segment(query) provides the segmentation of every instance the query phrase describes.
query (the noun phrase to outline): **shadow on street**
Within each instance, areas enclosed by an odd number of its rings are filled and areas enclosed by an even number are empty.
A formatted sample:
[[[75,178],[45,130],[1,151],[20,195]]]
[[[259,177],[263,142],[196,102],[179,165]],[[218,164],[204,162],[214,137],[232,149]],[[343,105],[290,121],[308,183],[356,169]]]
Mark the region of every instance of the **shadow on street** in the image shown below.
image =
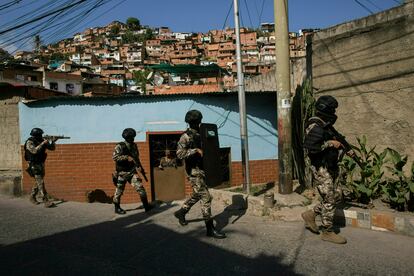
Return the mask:
[[[258,275],[274,275],[278,274],[289,275],[295,275],[291,267],[280,263],[284,256],[274,256],[262,255],[250,258],[221,248],[213,244],[226,243],[226,240],[211,240],[204,236],[204,225],[184,233],[179,233],[153,223],[151,216],[164,211],[174,206],[170,204],[161,207],[148,214],[142,213],[117,218],[113,221],[109,221],[15,244],[0,247],[0,262],[3,275],[86,275],[215,275],[229,275],[233,274]]]

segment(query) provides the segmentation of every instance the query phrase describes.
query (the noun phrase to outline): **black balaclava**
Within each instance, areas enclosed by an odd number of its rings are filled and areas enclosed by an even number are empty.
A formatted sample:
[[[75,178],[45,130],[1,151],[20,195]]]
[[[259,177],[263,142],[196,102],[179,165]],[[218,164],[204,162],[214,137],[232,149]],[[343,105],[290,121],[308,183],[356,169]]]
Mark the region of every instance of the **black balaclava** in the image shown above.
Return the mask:
[[[327,123],[333,126],[337,119],[337,117],[335,114],[336,108],[338,107],[338,103],[336,99],[333,97],[328,95],[324,95],[319,98],[316,102],[315,106],[316,110],[316,115],[326,122]]]

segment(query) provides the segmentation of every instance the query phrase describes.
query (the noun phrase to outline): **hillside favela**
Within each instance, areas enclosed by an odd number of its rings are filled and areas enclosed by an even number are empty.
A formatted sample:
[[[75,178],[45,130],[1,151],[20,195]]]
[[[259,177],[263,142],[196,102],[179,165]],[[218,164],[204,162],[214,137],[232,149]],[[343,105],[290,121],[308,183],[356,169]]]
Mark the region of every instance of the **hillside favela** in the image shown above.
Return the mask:
[[[34,51],[16,51],[13,56],[9,56],[10,63],[2,66],[4,81],[19,82],[72,95],[115,95],[123,93],[163,94],[180,93],[205,93],[237,90],[235,31],[233,27],[222,30],[212,30],[206,33],[195,33],[175,32],[167,27],[157,27],[141,26],[138,18],[130,17],[124,22],[114,21],[106,26],[90,28],[53,44],[42,45],[40,36],[34,37]],[[269,73],[275,67],[275,36],[273,23],[264,23],[257,29],[240,28],[240,33],[243,68],[246,79]],[[290,57],[303,67],[305,56],[306,37],[313,33],[312,28],[289,33]],[[16,78],[14,73],[17,69],[20,73]]]

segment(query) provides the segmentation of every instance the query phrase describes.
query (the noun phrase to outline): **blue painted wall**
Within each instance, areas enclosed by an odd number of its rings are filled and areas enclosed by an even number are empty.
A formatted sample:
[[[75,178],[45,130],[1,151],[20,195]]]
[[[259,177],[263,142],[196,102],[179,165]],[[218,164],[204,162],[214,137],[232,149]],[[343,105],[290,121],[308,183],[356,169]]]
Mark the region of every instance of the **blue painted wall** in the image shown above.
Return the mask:
[[[203,114],[203,122],[217,124],[221,147],[231,147],[232,161],[241,161],[240,130],[237,93],[232,93],[213,95],[181,95],[103,98],[73,98],[51,99],[28,103],[19,103],[21,144],[29,137],[30,130],[34,127],[40,127],[48,134],[54,134],[70,136],[71,140],[60,140],[59,143],[87,143],[116,142],[122,140],[121,133],[124,128],[131,127],[139,132],[135,141],[145,141],[147,131],[182,131],[186,129],[184,118],[186,112],[191,109],[199,109]],[[250,160],[277,159],[276,95],[269,93],[246,94],[249,144]]]

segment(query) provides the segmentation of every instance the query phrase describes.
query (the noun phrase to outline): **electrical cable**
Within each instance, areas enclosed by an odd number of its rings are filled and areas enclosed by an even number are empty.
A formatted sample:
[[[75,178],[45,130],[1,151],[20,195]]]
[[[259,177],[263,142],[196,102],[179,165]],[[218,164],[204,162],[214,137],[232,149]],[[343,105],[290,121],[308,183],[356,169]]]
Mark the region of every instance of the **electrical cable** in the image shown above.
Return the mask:
[[[369,2],[369,3],[380,11],[384,10],[376,4],[374,4],[376,3],[370,0],[364,0],[368,2]]]
[[[253,28],[253,25],[249,9],[248,5],[246,0],[244,0],[245,5],[247,10],[248,16],[250,23],[251,28]]]
[[[56,10],[51,11],[43,15],[37,17],[33,19],[17,25],[8,29],[0,31],[0,35],[10,32],[14,30],[22,28],[22,27],[38,21],[57,13],[63,10],[65,10],[77,5],[78,5],[88,0],[80,0],[77,2],[72,4]]]
[[[263,0],[262,3],[260,14],[259,19],[259,27],[260,25],[262,22],[261,22],[264,9],[265,1],[266,0]]]
[[[50,32],[48,37],[43,41],[47,41],[50,37],[54,36],[56,41],[59,38],[55,36],[59,34],[65,35],[87,18],[92,11],[99,7],[109,3],[109,0],[100,0],[93,3],[91,3],[84,7],[85,8],[82,12],[77,15],[67,19],[65,21],[54,24],[55,25],[47,26],[51,23],[50,20],[41,28],[23,38],[23,39],[27,38],[27,40],[22,43],[20,47],[28,43],[31,37],[47,30],[52,29],[60,25],[65,24],[64,26],[59,29]],[[70,13],[71,9],[63,11],[64,15]],[[74,22],[77,22],[77,24],[73,25]],[[11,45],[16,42],[15,40]],[[127,0],[125,0],[120,3],[122,3]],[[69,30],[68,27],[72,27]],[[88,8],[88,10],[85,9]]]
[[[8,10],[1,13],[0,14],[1,15],[8,13],[10,13],[16,10],[21,8],[21,7],[19,4],[18,6]],[[25,5],[26,9],[29,5],[30,6],[38,1],[39,0],[32,0],[30,3],[26,4]]]
[[[9,8],[17,4],[20,4],[18,3],[22,0],[14,0],[16,1],[11,1],[7,3],[0,5],[0,10],[4,10]]]
[[[61,11],[56,14],[45,22],[42,22],[34,26],[30,27],[30,30],[34,30],[35,31],[28,34],[27,33],[27,31],[23,30],[17,35],[13,36],[14,40],[10,41],[6,44],[3,43],[2,46],[5,45],[9,46],[14,44],[15,43],[25,39],[27,39],[21,43],[20,43],[19,47],[21,47],[26,44],[28,43],[28,42],[33,36],[38,35],[43,31],[47,29],[53,28],[55,25],[49,26],[51,24],[57,19],[61,19],[58,17],[60,16],[64,17],[65,15],[66,14],[70,12],[72,8],[69,8],[71,9]],[[27,36],[22,37],[22,35],[26,35]],[[36,28],[40,27],[40,29]]]
[[[354,0],[354,2],[355,2],[367,11],[371,13],[372,14],[374,14],[374,12],[367,7],[358,0]]]
[[[55,1],[53,0],[49,0],[49,1],[38,7],[36,7],[27,12],[20,15],[17,18],[13,18],[13,19],[0,25],[0,28],[6,28],[11,26],[15,26],[17,24],[26,21],[24,20],[29,20],[35,18],[36,15],[41,14],[43,15],[44,13],[45,12],[57,7],[59,6],[54,7],[54,5],[61,5],[62,0]]]
[[[231,3],[229,9],[225,18],[224,23],[222,29],[223,31],[225,28],[225,26],[227,22],[228,18],[233,7],[233,2],[234,1],[230,0]]]

